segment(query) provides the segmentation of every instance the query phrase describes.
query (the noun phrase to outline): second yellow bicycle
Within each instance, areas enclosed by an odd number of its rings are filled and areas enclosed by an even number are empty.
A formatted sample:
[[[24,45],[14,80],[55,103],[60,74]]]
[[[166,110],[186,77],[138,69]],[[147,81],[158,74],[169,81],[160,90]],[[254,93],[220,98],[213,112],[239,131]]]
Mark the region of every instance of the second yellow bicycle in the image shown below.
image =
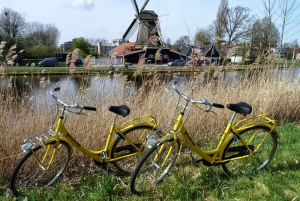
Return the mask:
[[[188,103],[204,105],[206,108],[199,108],[206,112],[211,112],[212,107],[224,108],[224,105],[211,102],[206,99],[200,100],[194,100],[180,91],[176,86],[176,82],[171,84],[173,88],[179,95],[179,99],[173,115],[168,124],[154,131],[147,136],[148,139],[147,144],[149,151],[143,157],[136,167],[131,177],[130,186],[131,192],[135,194],[141,194],[148,191],[161,181],[167,174],[173,165],[181,149],[181,139],[176,135],[180,133],[187,144],[201,159],[197,160],[193,158],[194,162],[201,162],[205,165],[210,166],[216,166],[221,165],[226,173],[230,175],[247,175],[262,169],[270,163],[276,152],[277,148],[277,139],[279,136],[276,130],[276,121],[269,118],[265,113],[254,117],[242,119],[235,124],[234,123],[237,114],[247,115],[252,112],[252,108],[249,104],[242,102],[227,105],[227,108],[233,112],[231,117],[216,148],[211,150],[204,150],[200,147],[196,143],[188,132],[185,123],[190,113]],[[157,133],[163,133],[163,137],[159,139],[155,138]]]

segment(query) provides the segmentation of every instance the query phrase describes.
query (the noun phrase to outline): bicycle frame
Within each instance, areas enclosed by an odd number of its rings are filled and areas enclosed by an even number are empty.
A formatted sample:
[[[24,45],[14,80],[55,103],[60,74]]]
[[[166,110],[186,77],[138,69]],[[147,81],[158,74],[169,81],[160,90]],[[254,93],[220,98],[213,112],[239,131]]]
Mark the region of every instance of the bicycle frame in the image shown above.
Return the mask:
[[[70,145],[72,145],[69,147],[74,147],[76,148],[84,154],[93,159],[100,162],[110,163],[118,160],[136,155],[141,151],[141,148],[138,148],[130,138],[123,134],[125,132],[133,127],[138,126],[152,126],[154,130],[155,128],[156,122],[154,118],[150,115],[146,115],[139,118],[136,119],[138,119],[147,117],[150,118],[148,122],[143,122],[129,125],[129,126],[123,128],[119,128],[115,125],[115,121],[116,121],[117,116],[116,114],[113,122],[110,128],[106,142],[103,150],[98,150],[96,151],[90,150],[79,143],[68,131],[63,124],[63,119],[59,118],[55,133],[59,133],[61,135],[54,139],[60,141],[64,141]],[[117,140],[118,136],[112,141],[112,137],[114,133],[114,131],[122,138],[126,139],[134,148],[138,150],[138,152],[136,153],[129,154],[125,156],[122,156],[111,159],[109,151],[111,147],[112,142]],[[128,124],[128,123],[133,121],[134,120],[129,120],[129,121],[122,123],[124,124]],[[142,134],[146,136],[146,133]]]
[[[190,136],[186,129],[184,125],[183,124],[180,130],[180,131],[183,137],[183,138],[190,148],[205,160],[210,163],[213,164],[220,164],[228,162],[230,160],[238,160],[240,159],[249,157],[256,153],[257,151],[271,132],[274,131],[276,134],[278,138],[279,136],[275,129],[276,125],[276,122],[268,117],[264,114],[263,114],[256,117],[255,118],[264,116],[266,118],[266,122],[256,122],[245,125],[241,127],[237,128],[230,123],[229,122],[218,144],[216,149],[206,151],[199,147]],[[269,127],[271,130],[268,135],[265,136],[265,137],[259,145],[253,151],[252,149],[248,147],[247,143],[243,140],[243,137],[238,133],[248,128],[255,127],[258,126],[262,126]],[[220,159],[223,154],[224,150],[227,145],[236,135],[240,139],[242,143],[242,144],[246,146],[250,153],[249,155],[236,157],[231,159],[224,160]],[[178,121],[174,127],[179,127],[182,122]],[[243,121],[248,120],[246,119],[245,119],[241,121]],[[177,118],[181,120],[181,117]],[[248,119],[252,119],[253,118],[248,118]],[[253,137],[250,139],[253,139],[254,135]],[[269,125],[272,124],[274,125]]]
[[[65,120],[62,116],[58,118],[57,124],[54,132],[51,132],[52,129],[47,129],[35,134],[24,140],[24,142],[30,142],[23,145],[22,148],[24,150],[32,150],[36,147],[55,141],[63,141],[67,143],[71,149],[72,155],[74,151],[73,146],[85,155],[99,162],[103,163],[109,163],[129,157],[139,154],[141,152],[142,148],[137,147],[131,139],[124,135],[125,132],[130,129],[137,126],[150,126],[156,129],[156,120],[150,115],[145,115],[125,122],[119,127],[116,126],[117,115],[115,115],[113,122],[111,125],[106,141],[104,149],[95,151],[87,148],[81,144],[72,136],[64,125]],[[126,139],[137,151],[136,153],[128,154],[125,156],[121,156],[111,159],[110,154],[111,147],[114,142],[118,140],[119,137]],[[56,148],[52,154],[51,158],[46,168],[41,166],[46,171],[51,165],[56,154]],[[41,165],[43,162],[49,155],[49,151],[46,151],[42,161],[38,161]],[[118,135],[112,140],[115,131]],[[37,143],[33,142],[34,138],[40,141]],[[50,137],[45,136],[46,133],[50,133]],[[143,133],[140,137],[141,138],[148,133]],[[42,139],[43,136],[46,139]],[[139,121],[136,123],[132,122]],[[143,143],[146,144],[146,142]]]
[[[23,142],[22,149],[24,152],[31,151],[40,146],[44,146],[46,148],[45,153],[41,161],[36,158],[42,169],[47,170],[52,164],[57,152],[58,144],[55,144],[54,151],[50,153],[50,146],[46,146],[44,145],[48,144],[52,142],[57,142],[62,141],[68,144],[73,155],[74,151],[74,147],[87,156],[101,163],[109,163],[129,157],[137,155],[141,153],[143,148],[147,142],[143,142],[143,146],[139,147],[128,137],[124,133],[133,128],[138,127],[152,127],[153,129],[157,129],[157,123],[155,118],[150,114],[126,121],[120,126],[116,126],[116,122],[119,115],[116,112],[113,121],[110,127],[108,135],[106,140],[104,149],[100,150],[91,150],[87,148],[81,144],[73,137],[65,126],[65,124],[68,114],[66,110],[67,107],[75,108],[81,110],[78,112],[72,112],[78,114],[83,114],[82,109],[92,110],[96,110],[95,108],[86,106],[82,106],[79,104],[71,105],[67,105],[56,97],[52,92],[51,94],[62,107],[61,114],[58,110],[51,127],[35,134],[27,138]],[[124,139],[137,150],[137,152],[111,158],[111,151],[113,144],[122,138]],[[46,167],[42,165],[47,158],[49,158],[49,154],[51,154],[50,159]],[[140,139],[147,134],[146,131],[140,135]],[[117,136],[112,140],[115,131]]]
[[[167,131],[167,133],[161,138],[157,144],[157,146],[173,138],[177,139],[176,135],[180,132],[184,140],[192,150],[202,157],[202,159],[209,163],[213,165],[219,165],[225,163],[229,161],[236,160],[249,157],[256,153],[265,140],[270,134],[271,132],[275,132],[279,139],[279,135],[275,128],[276,128],[277,124],[275,120],[270,119],[266,114],[262,114],[257,116],[243,119],[233,125],[234,120],[238,112],[233,112],[233,114],[225,129],[219,142],[216,148],[211,150],[204,150],[200,147],[197,144],[191,137],[188,132],[184,124],[189,114],[188,102],[193,101],[188,97],[184,95],[173,85],[173,87],[178,94],[186,100],[186,105],[178,105],[176,109],[180,107],[183,108],[179,115],[178,114],[177,120],[172,129],[171,132]],[[239,133],[240,133],[246,129],[259,126],[266,127],[270,128],[270,131],[256,148],[253,150],[249,147],[243,138]],[[250,154],[242,156],[235,157],[230,159],[222,160],[222,156],[227,144],[235,137],[239,138],[242,144],[246,146]],[[202,109],[205,111],[209,111],[213,105],[212,103],[208,109]],[[256,134],[248,141],[248,143],[252,141]],[[170,156],[166,155],[165,160]],[[158,129],[160,132],[163,128]],[[246,123],[250,121],[254,121],[250,123]],[[207,100],[204,100],[205,105]],[[163,144],[161,148],[163,150]],[[184,118],[185,114],[187,116]],[[188,112],[188,114],[184,113]]]

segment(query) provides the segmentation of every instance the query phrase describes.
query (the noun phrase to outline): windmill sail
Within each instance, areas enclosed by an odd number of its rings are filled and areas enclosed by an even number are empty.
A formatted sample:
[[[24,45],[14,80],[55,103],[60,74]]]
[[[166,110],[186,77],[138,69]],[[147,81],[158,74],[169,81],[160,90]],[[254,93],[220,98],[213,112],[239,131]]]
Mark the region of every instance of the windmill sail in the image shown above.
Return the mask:
[[[134,18],[130,25],[125,32],[122,38],[124,41],[128,41],[135,32],[137,30],[139,22],[138,23],[137,18]]]
[[[139,10],[137,4],[135,0],[131,0],[132,3],[135,9],[137,16],[139,14]]]
[[[140,12],[142,12],[145,8],[149,1],[150,0],[146,0],[144,4],[141,8]]]

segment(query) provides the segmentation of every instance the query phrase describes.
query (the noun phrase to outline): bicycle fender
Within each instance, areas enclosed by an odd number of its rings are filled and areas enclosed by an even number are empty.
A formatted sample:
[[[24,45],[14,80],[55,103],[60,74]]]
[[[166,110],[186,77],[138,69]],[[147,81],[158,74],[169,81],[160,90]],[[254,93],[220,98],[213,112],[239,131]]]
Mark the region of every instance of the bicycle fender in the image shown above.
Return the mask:
[[[266,127],[273,131],[276,134],[277,138],[280,138],[279,134],[276,128],[276,125],[271,125],[267,123],[266,123],[256,122],[258,123],[253,123],[244,125],[240,127],[237,129],[235,130],[239,133],[249,128],[256,127]]]

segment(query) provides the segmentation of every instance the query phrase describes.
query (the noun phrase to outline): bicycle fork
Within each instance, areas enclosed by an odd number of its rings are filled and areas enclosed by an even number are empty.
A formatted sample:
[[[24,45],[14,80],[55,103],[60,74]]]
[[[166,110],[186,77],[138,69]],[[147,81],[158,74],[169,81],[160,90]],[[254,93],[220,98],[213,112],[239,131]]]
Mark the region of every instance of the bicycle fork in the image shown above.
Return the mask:
[[[47,146],[46,148],[44,144],[44,147],[46,150],[41,160],[38,158],[33,150],[31,150],[34,158],[35,158],[39,165],[42,170],[46,171],[50,169],[52,164],[53,164],[54,159],[57,153],[59,142],[58,144],[58,140],[53,146],[49,144],[50,145],[45,145]],[[50,156],[50,159],[48,163],[46,164],[44,164],[45,162]],[[53,148],[53,153],[51,153],[51,149]],[[51,155],[51,156],[48,155],[52,154]]]

